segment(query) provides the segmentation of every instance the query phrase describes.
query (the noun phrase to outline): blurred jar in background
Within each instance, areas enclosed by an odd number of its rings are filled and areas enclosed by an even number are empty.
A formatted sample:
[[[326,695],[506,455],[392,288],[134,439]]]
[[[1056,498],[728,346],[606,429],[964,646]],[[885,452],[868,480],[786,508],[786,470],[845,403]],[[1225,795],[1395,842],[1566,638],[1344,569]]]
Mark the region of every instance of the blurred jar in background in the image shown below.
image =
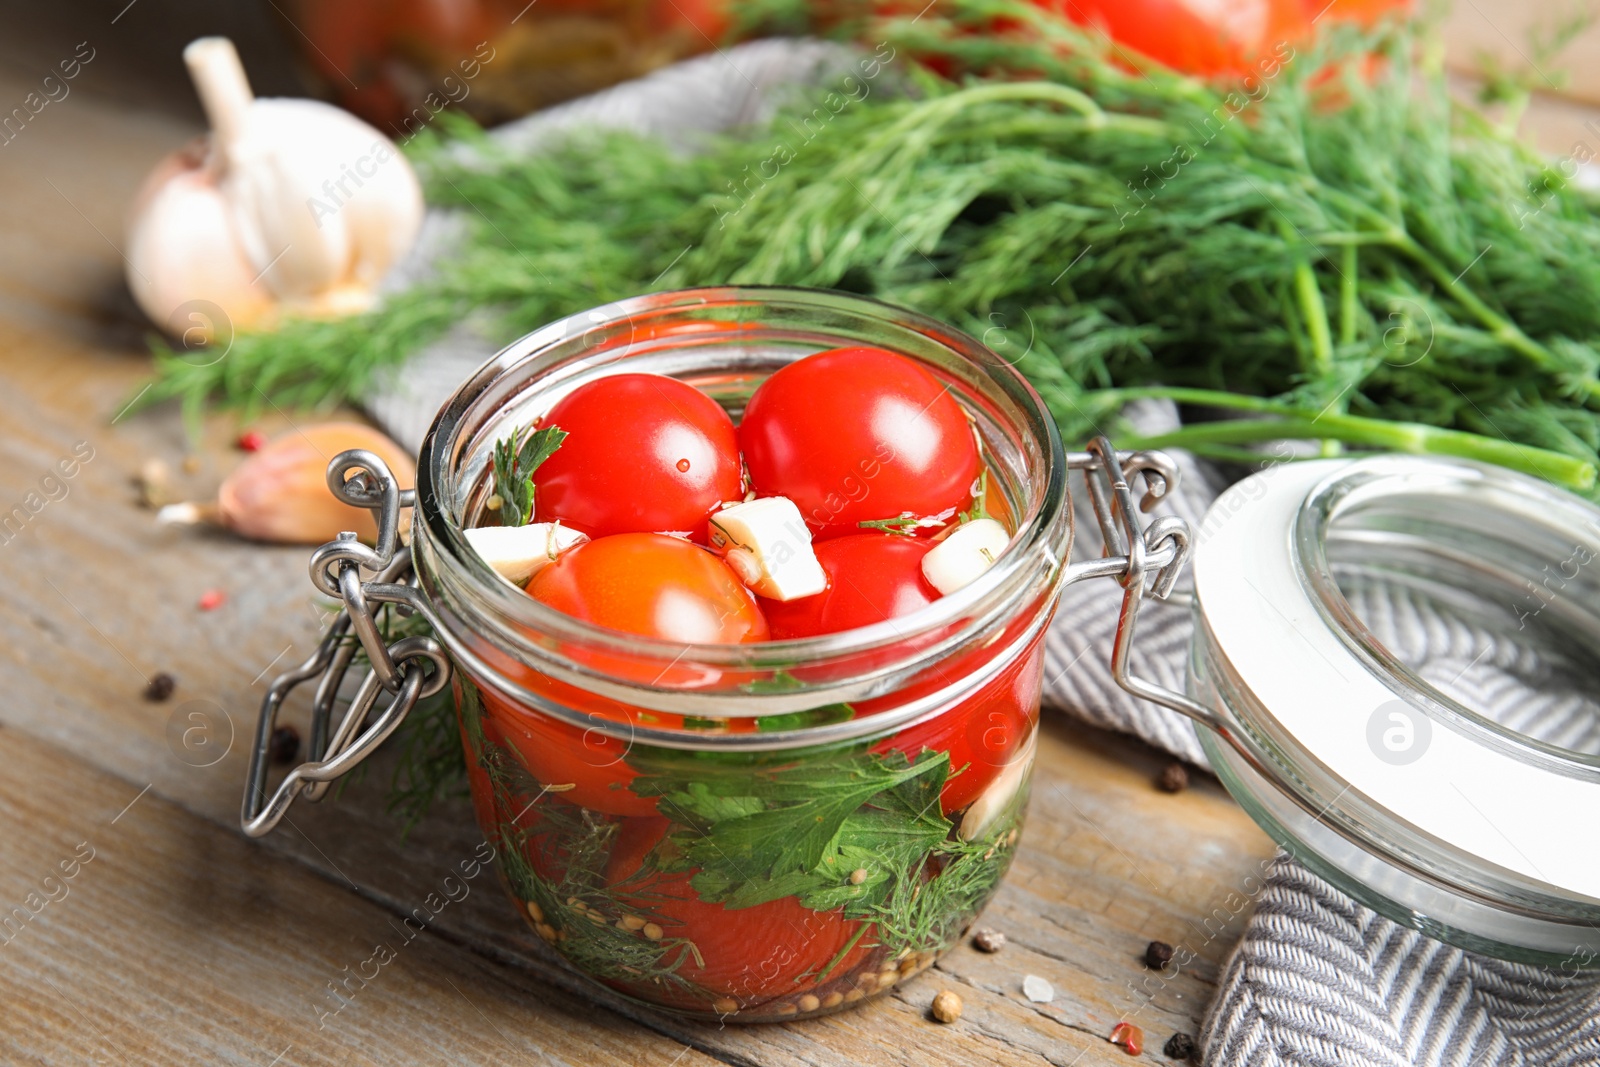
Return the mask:
[[[298,45],[303,65],[321,94],[399,138],[416,132],[447,104],[486,124],[494,124],[638,76],[673,61],[711,49],[726,30],[723,0],[462,0],[292,0],[274,8],[291,24],[287,37]]]

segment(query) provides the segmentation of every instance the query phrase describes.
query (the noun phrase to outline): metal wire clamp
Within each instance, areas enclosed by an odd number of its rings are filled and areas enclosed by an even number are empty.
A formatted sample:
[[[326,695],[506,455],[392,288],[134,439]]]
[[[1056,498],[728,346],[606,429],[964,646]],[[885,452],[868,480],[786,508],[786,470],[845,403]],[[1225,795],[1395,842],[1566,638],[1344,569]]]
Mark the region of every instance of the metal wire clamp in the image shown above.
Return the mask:
[[[400,513],[415,504],[414,490],[403,490],[380,456],[364,450],[350,450],[335,456],[327,471],[328,488],[341,502],[373,511],[379,533],[374,547],[363,544],[349,531],[314,551],[310,563],[310,579],[319,590],[342,601],[343,606],[313,654],[303,664],[275,678],[262,703],[249,764],[241,817],[242,830],[250,837],[261,837],[274,828],[297,796],[319,801],[332,782],[355,767],[390,736],[420,699],[440,692],[450,679],[450,663],[439,643],[431,637],[413,635],[386,644],[375,617],[375,606],[392,603],[401,614],[409,614],[417,598],[410,548],[400,544]],[[283,702],[298,685],[319,678],[313,704],[307,760],[290,771],[269,796],[267,778],[272,737]],[[334,715],[346,675],[360,650],[370,666],[336,725]],[[387,703],[374,715],[379,697],[388,693]],[[375,576],[363,581],[363,568]]]

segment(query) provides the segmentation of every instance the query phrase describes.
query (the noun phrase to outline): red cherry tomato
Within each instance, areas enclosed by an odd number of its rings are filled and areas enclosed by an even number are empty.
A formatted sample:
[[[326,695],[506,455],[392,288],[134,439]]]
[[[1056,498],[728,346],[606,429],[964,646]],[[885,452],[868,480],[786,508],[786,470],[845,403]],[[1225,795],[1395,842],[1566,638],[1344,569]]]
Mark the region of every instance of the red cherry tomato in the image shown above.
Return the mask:
[[[841,958],[835,959],[860,929],[860,922],[804,908],[793,896],[746,908],[734,909],[700,900],[690,881],[693,873],[654,874],[635,879],[644,859],[672,827],[664,818],[625,820],[606,868],[607,881],[622,899],[636,899],[639,912],[650,915],[663,929],[663,939],[686,938],[694,943],[702,963],[688,953],[676,972],[715,996],[733,997],[745,1008],[782,996],[795,996],[820,983],[802,976],[816,976],[833,961],[824,982],[841,977],[878,947],[872,937],[863,937]],[[660,999],[663,990],[652,986],[651,999]]]
[[[1276,49],[1301,43],[1309,34],[1309,18],[1304,9],[1312,0],[1131,0],[1036,0],[1038,5],[1086,26],[1100,28],[1119,46],[1186,73],[1208,77],[1259,75],[1258,64],[1274,56],[1283,61]]]
[[[1023,756],[1025,745],[1037,725],[1040,698],[1042,639],[1037,637],[1029,649],[961,704],[932,719],[914,725],[873,746],[875,752],[899,751],[914,760],[926,749],[949,752],[951,773],[941,794],[941,807],[948,816],[966,808],[1015,760]]]
[[[763,601],[773,639],[801,638],[852,629],[908,614],[936,601],[940,595],[922,574],[921,563],[932,543],[899,535],[871,533],[836,538],[816,544],[816,555],[828,579],[828,588],[820,594],[787,602]]]
[[[624,760],[632,746],[626,737],[615,737],[596,726],[587,728],[566,723],[507,701],[487,689],[482,692],[486,725],[492,722],[500,743],[512,747],[518,759],[539,786],[560,787],[557,795],[565,802],[613,815],[643,816],[656,814],[656,799],[635,795],[628,786],[638,774]]]
[[[731,419],[713,399],[688,384],[660,375],[624,374],[605,377],[577,389],[557,403],[540,422],[567,431],[570,436],[535,472],[535,514],[538,521],[560,521],[596,538],[631,532],[685,533],[704,541],[707,517],[721,502],[742,497],[737,435]]]
[[[526,590],[531,596],[561,612],[590,623],[630,633],[690,643],[738,643],[766,640],[769,629],[753,595],[719,557],[692,543],[662,534],[630,533],[596,539],[573,548],[533,576]]]
[[[690,642],[731,643],[765,640],[769,630],[753,596],[723,562],[707,550],[677,538],[657,534],[622,534],[590,541],[564,553],[529,582],[528,594],[561,612],[597,625],[636,634]],[[624,760],[631,747],[626,731],[631,709],[607,700],[591,698],[556,681],[510,663],[502,669],[553,699],[586,712],[595,725],[588,727],[566,723],[502,698],[489,687],[481,691],[486,718],[539,784],[568,787],[560,794],[566,802],[614,815],[654,815],[655,799],[636,796],[628,786],[637,773]],[[571,655],[610,675],[663,685],[703,685],[709,681],[703,669],[574,648]]]
[[[895,517],[908,512],[921,518],[968,506],[980,463],[967,416],[937,378],[909,358],[876,348],[842,348],[808,356],[777,371],[752,395],[738,432],[753,485],[762,494],[786,496],[795,503],[818,539],[859,532],[859,521]]]

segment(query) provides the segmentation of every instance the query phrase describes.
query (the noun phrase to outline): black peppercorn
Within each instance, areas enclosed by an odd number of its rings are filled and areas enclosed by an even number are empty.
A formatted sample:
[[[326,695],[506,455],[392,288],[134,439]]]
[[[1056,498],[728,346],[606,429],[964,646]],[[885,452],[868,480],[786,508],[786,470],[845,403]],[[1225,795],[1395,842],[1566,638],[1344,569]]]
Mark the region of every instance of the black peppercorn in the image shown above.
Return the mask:
[[[300,736],[298,731],[293,725],[284,725],[276,728],[272,733],[269,749],[270,759],[276,764],[286,764],[294,761],[298,755],[300,747]]]
[[[1185,1061],[1191,1058],[1196,1049],[1195,1043],[1192,1037],[1185,1033],[1177,1033],[1171,1036],[1164,1045],[1163,1052],[1168,1058],[1179,1061]]]
[[[168,699],[176,689],[176,679],[168,672],[158,672],[149,679],[144,693],[145,699],[154,702],[162,702]]]
[[[1189,780],[1187,771],[1181,762],[1172,762],[1164,768],[1157,782],[1159,788],[1164,792],[1173,793],[1183,792],[1188,786]]]
[[[1161,941],[1153,941],[1148,944],[1143,958],[1147,967],[1153,970],[1161,970],[1173,959],[1174,950],[1171,945]]]

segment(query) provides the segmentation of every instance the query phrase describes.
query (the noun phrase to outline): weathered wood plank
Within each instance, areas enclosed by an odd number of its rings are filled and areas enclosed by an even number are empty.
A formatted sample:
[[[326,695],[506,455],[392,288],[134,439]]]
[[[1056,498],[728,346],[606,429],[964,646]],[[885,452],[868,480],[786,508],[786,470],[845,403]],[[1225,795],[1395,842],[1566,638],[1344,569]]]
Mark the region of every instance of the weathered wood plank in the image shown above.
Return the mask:
[[[0,822],[10,828],[0,872],[0,998],[0,1059],[7,1063],[208,1064],[291,1065],[448,1061],[706,1065],[713,1059],[538,983],[520,969],[493,963],[429,931],[408,930],[386,909],[342,891],[299,865],[289,864],[171,803],[11,729],[0,731]],[[458,865],[432,874],[456,873],[465,901],[499,892],[488,869],[467,880]]]

